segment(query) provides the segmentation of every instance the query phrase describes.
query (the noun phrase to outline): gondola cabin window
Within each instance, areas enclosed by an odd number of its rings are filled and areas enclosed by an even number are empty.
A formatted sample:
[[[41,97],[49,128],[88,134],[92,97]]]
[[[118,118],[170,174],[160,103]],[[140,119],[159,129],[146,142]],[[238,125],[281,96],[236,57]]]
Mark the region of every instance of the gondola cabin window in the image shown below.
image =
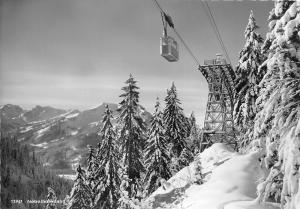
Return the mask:
[[[163,36],[162,38],[161,36],[160,51],[161,56],[162,56],[170,62],[174,62],[178,61],[179,57],[178,49],[178,45],[177,43],[172,37],[168,36]]]

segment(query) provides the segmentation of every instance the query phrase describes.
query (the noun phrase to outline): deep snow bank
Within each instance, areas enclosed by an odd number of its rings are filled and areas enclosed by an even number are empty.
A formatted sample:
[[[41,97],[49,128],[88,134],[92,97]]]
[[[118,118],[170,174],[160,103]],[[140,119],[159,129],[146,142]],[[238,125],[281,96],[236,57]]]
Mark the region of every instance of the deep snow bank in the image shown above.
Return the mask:
[[[257,204],[254,200],[256,197],[256,187],[260,180],[264,175],[264,173],[260,166],[258,158],[258,153],[252,153],[245,155],[240,155],[226,147],[225,145],[218,143],[205,150],[199,155],[197,156],[195,161],[183,169],[170,179],[168,181],[170,184],[166,190],[160,187],[149,197],[149,200],[153,201],[153,208],[171,208],[194,209],[268,209],[275,209],[279,208],[274,204],[268,203],[261,205]],[[202,165],[205,183],[201,185],[193,183],[195,179],[195,166],[197,160],[200,160]]]

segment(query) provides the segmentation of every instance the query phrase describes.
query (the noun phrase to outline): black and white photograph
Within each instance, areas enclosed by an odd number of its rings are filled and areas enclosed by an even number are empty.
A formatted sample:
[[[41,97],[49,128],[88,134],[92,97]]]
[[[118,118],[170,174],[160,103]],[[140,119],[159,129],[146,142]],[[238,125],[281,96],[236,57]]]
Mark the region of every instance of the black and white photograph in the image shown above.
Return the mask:
[[[0,209],[300,209],[300,0],[0,0],[0,183]]]

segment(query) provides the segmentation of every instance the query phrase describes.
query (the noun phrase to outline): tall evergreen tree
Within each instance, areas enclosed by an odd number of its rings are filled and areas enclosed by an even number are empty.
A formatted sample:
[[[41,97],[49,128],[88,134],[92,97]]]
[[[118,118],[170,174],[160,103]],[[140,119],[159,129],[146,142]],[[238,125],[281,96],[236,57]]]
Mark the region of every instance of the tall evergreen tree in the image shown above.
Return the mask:
[[[126,82],[126,86],[121,89],[125,92],[119,96],[124,99],[119,103],[120,107],[118,109],[119,114],[118,122],[121,127],[120,133],[120,137],[122,149],[122,161],[125,171],[124,171],[127,176],[129,180],[127,189],[129,198],[136,197],[138,192],[139,182],[141,176],[141,172],[145,170],[142,161],[142,148],[144,143],[145,137],[145,124],[143,120],[140,115],[139,107],[139,95],[138,88],[136,82],[131,74],[129,78]]]
[[[259,201],[265,200],[270,197],[275,193],[275,196],[281,196],[281,207],[287,209],[293,209],[300,208],[299,198],[300,194],[299,186],[300,178],[299,162],[300,156],[300,64],[300,39],[299,35],[300,23],[300,3],[287,0],[275,1],[275,6],[270,13],[269,20],[269,30],[263,49],[269,56],[266,62],[267,71],[260,84],[261,88],[260,95],[257,103],[260,110],[255,119],[255,136],[258,140],[257,144],[261,145],[262,154],[265,158],[266,167],[270,168],[270,172],[265,181],[260,184],[259,189]]]
[[[176,157],[179,157],[183,149],[186,148],[187,144],[186,143],[186,139],[188,135],[188,128],[186,124],[186,118],[183,113],[183,109],[180,107],[181,103],[177,96],[177,91],[175,86],[173,82],[171,88],[172,89],[168,90],[167,91],[167,95],[165,99],[166,105],[166,106],[163,113],[164,124],[166,131],[167,139],[168,141],[171,145],[171,150],[172,154]]]
[[[251,10],[248,23],[244,33],[246,42],[239,56],[239,61],[235,73],[236,73],[235,86],[238,96],[235,103],[234,110],[234,116],[235,124],[240,134],[240,146],[243,147],[249,143],[249,138],[246,134],[247,130],[253,130],[253,122],[256,112],[256,107],[255,103],[258,96],[258,86],[261,79],[261,73],[259,73],[259,65],[263,62],[265,58],[261,52],[261,47],[263,40],[261,36],[255,31],[259,28],[257,25],[252,11]]]
[[[101,182],[101,186],[97,192],[95,201],[98,203],[96,204],[102,207],[102,208],[113,209],[117,208],[118,204],[118,200],[120,195],[120,183],[121,185],[119,174],[120,169],[119,162],[120,161],[119,157],[119,153],[118,149],[116,145],[116,135],[113,128],[111,121],[113,118],[112,112],[106,104],[106,110],[105,110],[102,123],[103,127],[101,131],[103,137],[102,144],[100,148],[100,153],[103,159],[99,163],[99,167],[104,168],[104,173],[100,177],[99,181]]]
[[[87,164],[87,180],[90,187],[93,188],[95,182],[94,181],[95,165],[95,153],[94,148],[90,145],[88,145],[89,155],[88,153]]]
[[[189,163],[191,163],[192,162],[194,158],[193,159],[193,154],[188,148],[184,148],[181,153],[178,159],[178,163],[177,161],[179,168],[182,168],[189,165]]]
[[[104,159],[103,158],[101,151],[102,142],[103,137],[103,133],[101,133],[101,129],[99,133],[98,133],[100,140],[100,142],[98,142],[93,162],[91,164],[91,171],[88,176],[91,183],[91,187],[95,195],[97,193],[97,189],[102,182],[99,180],[103,177],[104,173],[104,168],[100,166],[100,162]],[[89,170],[89,167],[88,168]]]
[[[90,145],[88,145],[88,150],[89,152],[87,160],[87,172],[92,172],[93,170],[94,163],[95,157],[94,148]]]
[[[148,195],[155,191],[158,188],[159,178],[169,179],[171,177],[171,173],[169,167],[170,159],[169,154],[167,148],[167,142],[165,136],[165,132],[163,124],[163,116],[160,107],[159,99],[157,98],[155,109],[153,114],[153,118],[151,120],[151,126],[149,131],[147,143],[147,147],[145,153],[145,158],[146,172],[147,170],[144,180],[145,184],[146,182],[145,189],[146,195]]]
[[[67,209],[89,209],[93,206],[92,197],[93,196],[91,188],[88,185],[85,178],[85,171],[81,169],[80,164],[77,169],[77,176],[75,180],[75,182],[71,191],[70,196],[67,197]]]
[[[200,132],[199,128],[196,123],[196,119],[194,113],[195,112],[192,112],[190,118],[189,117],[190,127],[189,142],[191,145],[189,146],[195,155],[196,154],[199,152],[199,148]]]

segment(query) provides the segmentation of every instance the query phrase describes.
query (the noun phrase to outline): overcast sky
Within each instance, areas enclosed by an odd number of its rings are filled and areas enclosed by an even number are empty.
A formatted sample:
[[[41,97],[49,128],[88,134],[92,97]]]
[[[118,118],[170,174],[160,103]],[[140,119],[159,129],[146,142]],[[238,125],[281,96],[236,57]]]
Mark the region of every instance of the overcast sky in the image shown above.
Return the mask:
[[[103,102],[113,102],[117,104],[120,100],[121,88],[131,72],[136,79],[140,88],[140,101],[151,113],[157,96],[163,100],[167,90],[174,81],[185,112],[188,116],[193,110],[202,126],[208,93],[207,83],[182,45],[180,43],[180,61],[175,63],[170,63],[159,56],[159,40],[162,33],[161,16],[151,0],[1,0],[0,21],[0,104],[12,103],[20,105],[25,108],[30,108],[36,105],[48,105],[60,108],[69,108],[85,109],[97,106]],[[269,12],[273,5],[273,1],[231,1],[214,1],[209,3],[233,64],[236,65],[238,54],[244,43],[244,30],[248,21],[249,13],[252,8],[263,37],[267,30],[267,20]],[[172,17],[176,27],[201,62],[205,59],[214,58],[216,53],[222,52],[202,7],[200,0],[158,0],[162,6]],[[175,35],[170,32],[171,37]]]

